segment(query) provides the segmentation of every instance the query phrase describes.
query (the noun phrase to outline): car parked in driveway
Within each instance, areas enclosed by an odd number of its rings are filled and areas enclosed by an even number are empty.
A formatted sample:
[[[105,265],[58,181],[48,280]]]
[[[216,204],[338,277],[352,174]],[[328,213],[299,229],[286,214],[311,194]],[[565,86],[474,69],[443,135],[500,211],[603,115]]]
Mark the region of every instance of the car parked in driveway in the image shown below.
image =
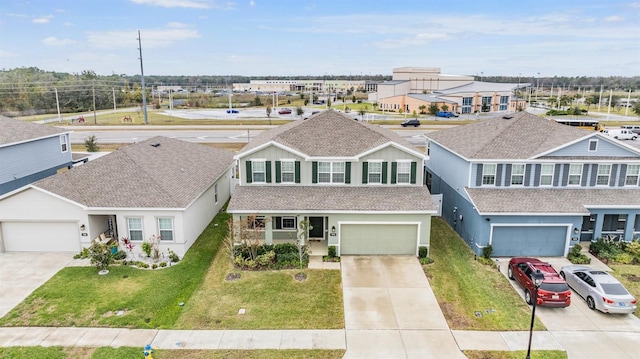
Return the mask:
[[[401,123],[402,128],[403,127],[412,126],[416,127],[420,126],[421,122],[417,119],[408,119]]]
[[[570,305],[571,301],[571,292],[566,282],[557,272],[552,265],[535,258],[517,257],[510,260],[508,268],[508,277],[513,280],[516,280],[524,290],[525,294],[525,299],[528,304],[533,304],[534,284],[532,274],[538,271],[545,276],[541,284],[538,290],[536,305],[554,307],[566,307]]]
[[[593,270],[587,267],[579,265],[568,265],[561,268],[560,274],[566,281],[569,286],[586,301],[589,308],[593,310],[597,310],[606,313],[630,314],[636,310],[637,301],[617,279],[608,273],[600,270]]]
[[[437,118],[438,117],[443,117],[445,118],[456,117],[460,116],[457,113],[448,111],[440,111],[436,113]]]

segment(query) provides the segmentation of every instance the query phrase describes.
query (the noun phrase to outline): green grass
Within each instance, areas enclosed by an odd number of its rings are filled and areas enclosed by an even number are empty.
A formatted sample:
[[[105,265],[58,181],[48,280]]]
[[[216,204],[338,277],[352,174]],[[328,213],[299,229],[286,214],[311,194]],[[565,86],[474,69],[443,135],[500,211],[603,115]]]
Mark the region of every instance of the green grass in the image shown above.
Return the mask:
[[[154,350],[153,359],[280,359],[291,358],[314,359],[338,359],[343,357],[345,350]],[[143,358],[143,348],[130,347],[110,348],[112,347],[86,348],[44,347],[12,347],[4,348],[0,347],[0,359],[72,359],[138,359]]]
[[[434,263],[423,266],[440,306],[451,329],[470,330],[528,330],[530,326],[531,310],[512,287],[507,278],[496,270],[479,262],[474,260],[474,254],[470,249],[445,221],[439,218],[432,218],[430,257],[434,259]],[[544,326],[536,319],[535,329],[544,330]],[[474,312],[479,312],[483,315],[477,318]],[[490,312],[486,313],[487,308]]]
[[[233,272],[227,250],[220,250],[202,285],[194,294],[176,324],[177,329],[312,329],[335,329],[344,328],[343,303],[340,271],[330,270],[304,270],[308,278],[301,282],[293,279],[298,270],[264,271],[249,271],[239,272],[242,278],[232,281],[225,281],[226,274]],[[245,308],[246,313],[242,315],[237,314],[240,308]]]
[[[192,294],[201,283],[208,268],[215,255],[226,232],[226,222],[229,215],[223,212],[217,216],[201,235],[179,264],[170,268],[154,270],[142,270],[124,266],[112,266],[108,275],[98,276],[95,267],[66,267],[46,283],[32,293],[29,297],[0,320],[1,326],[86,326],[142,328],[171,328],[183,310],[177,303],[188,301]],[[120,316],[114,314],[120,310],[124,310],[124,315]]]
[[[470,359],[520,359],[526,357],[526,351],[464,351],[463,353]],[[546,351],[531,351],[531,359],[564,359],[568,358],[567,353],[563,351],[551,350]]]
[[[633,265],[613,264],[608,265],[614,272],[612,273],[627,289],[636,299],[640,299],[640,265]],[[640,311],[636,310],[634,313],[635,316],[640,318]]]

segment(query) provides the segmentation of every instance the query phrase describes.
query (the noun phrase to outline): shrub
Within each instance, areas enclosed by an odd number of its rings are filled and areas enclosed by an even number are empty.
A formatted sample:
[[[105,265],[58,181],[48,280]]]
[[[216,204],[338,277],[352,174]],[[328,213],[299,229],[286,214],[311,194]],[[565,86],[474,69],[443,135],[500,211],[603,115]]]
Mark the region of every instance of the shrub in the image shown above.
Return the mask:
[[[427,258],[428,254],[428,247],[424,246],[420,246],[418,250],[418,257],[422,259],[423,258]]]
[[[258,265],[263,266],[269,266],[269,265],[274,263],[275,259],[275,253],[274,251],[270,251],[268,252],[257,256],[256,261]]]
[[[168,251],[168,257],[172,263],[173,262],[176,263],[180,261],[180,259],[178,255],[170,249]]]
[[[159,266],[164,268],[165,266],[166,268],[167,264],[166,262],[161,262],[160,261]]]
[[[492,251],[492,245],[489,244],[482,248],[482,257],[486,259],[491,259]]]
[[[477,261],[484,265],[489,266],[493,268],[496,268],[497,265],[495,261],[490,258],[487,258],[482,256],[482,257],[477,258]]]
[[[329,246],[328,249],[328,257],[333,258],[337,257],[337,250],[335,246]]]
[[[141,247],[143,251],[146,255],[148,257],[152,256],[151,255],[151,253],[152,247],[150,243],[145,241],[145,242],[142,243]]]
[[[111,250],[109,246],[105,244],[100,242],[96,242],[89,247],[89,255],[92,264],[95,264],[98,270],[106,270],[111,263],[113,263],[113,255],[111,254]]]
[[[632,264],[634,260],[634,258],[630,253],[622,252],[624,253],[619,253],[612,256],[612,260],[617,263],[624,264]]]
[[[154,263],[152,265],[152,269],[157,269],[158,268],[158,264]]]
[[[277,264],[281,264],[287,262],[298,262],[298,254],[296,253],[284,253],[276,255],[276,260]]]
[[[429,257],[423,257],[419,259],[419,260],[422,265],[426,265],[427,264],[433,263],[433,259]]]
[[[289,253],[293,253],[297,254],[298,253],[298,249],[296,244],[292,243],[280,243],[275,245],[273,249],[276,255],[280,254]]]
[[[127,256],[126,252],[119,250],[113,256],[114,260],[124,260]]]

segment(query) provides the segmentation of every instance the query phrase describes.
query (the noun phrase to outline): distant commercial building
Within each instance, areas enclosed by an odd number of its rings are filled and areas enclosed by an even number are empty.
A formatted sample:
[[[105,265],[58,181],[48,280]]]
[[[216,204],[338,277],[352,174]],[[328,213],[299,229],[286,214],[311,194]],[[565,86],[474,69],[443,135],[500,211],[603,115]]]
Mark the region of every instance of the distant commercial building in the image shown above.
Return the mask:
[[[359,80],[311,79],[307,80],[274,80],[252,80],[248,83],[233,83],[233,92],[306,92],[310,91],[327,93],[353,91],[360,91],[364,90],[371,91],[375,91],[377,83],[371,81]]]

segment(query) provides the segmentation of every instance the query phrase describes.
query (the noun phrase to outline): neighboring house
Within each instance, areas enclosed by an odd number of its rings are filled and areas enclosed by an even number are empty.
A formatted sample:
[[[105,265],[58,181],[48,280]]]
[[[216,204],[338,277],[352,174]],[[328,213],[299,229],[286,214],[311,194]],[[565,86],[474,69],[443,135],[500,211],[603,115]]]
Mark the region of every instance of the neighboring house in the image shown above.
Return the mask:
[[[236,188],[228,208],[235,221],[258,215],[255,225],[261,227],[263,240],[267,243],[292,242],[299,238],[301,221],[308,220],[313,228],[308,232],[309,239],[323,250],[311,254],[326,253],[327,245],[337,247],[338,254],[401,254],[416,255],[419,246],[429,246],[431,215],[437,213],[427,188],[423,185],[422,170],[425,156],[400,136],[381,127],[355,121],[350,117],[334,110],[326,110],[303,121],[296,121],[260,134],[235,156],[238,161],[240,185]]]
[[[232,152],[164,137],[156,137],[148,140],[133,144],[60,174],[45,179],[0,197],[0,251],[80,251],[81,247],[89,247],[95,238],[104,237],[119,240],[123,237],[129,237],[140,251],[141,243],[154,235],[161,237],[161,251],[165,253],[169,248],[182,257],[230,197],[234,161]]]
[[[490,243],[496,256],[566,256],[569,247],[582,241],[590,241],[600,237],[629,240],[640,237],[640,150],[595,131],[588,131],[560,124],[523,112],[444,130],[428,133],[428,159],[426,165],[426,183],[433,194],[443,194],[442,215],[477,254]]]
[[[36,124],[6,117],[0,116],[0,195],[11,191],[57,173],[61,169],[67,168],[73,164],[69,138],[69,131],[49,126]]]

